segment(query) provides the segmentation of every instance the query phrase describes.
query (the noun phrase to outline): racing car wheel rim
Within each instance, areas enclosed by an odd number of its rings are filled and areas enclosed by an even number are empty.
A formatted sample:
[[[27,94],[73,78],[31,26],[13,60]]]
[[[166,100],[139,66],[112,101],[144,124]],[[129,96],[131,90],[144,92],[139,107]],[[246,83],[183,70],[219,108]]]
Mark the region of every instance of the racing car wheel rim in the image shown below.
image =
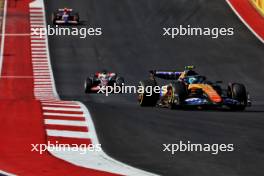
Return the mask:
[[[140,103],[141,105],[143,101],[143,97],[144,97],[142,93],[139,93],[137,98],[138,98],[139,105]]]
[[[170,96],[168,98],[168,103],[171,105],[175,104],[174,103],[174,97],[175,99],[174,92],[175,92],[174,87],[171,91]]]
[[[84,84],[84,88],[86,91],[87,85],[87,81],[85,81]]]

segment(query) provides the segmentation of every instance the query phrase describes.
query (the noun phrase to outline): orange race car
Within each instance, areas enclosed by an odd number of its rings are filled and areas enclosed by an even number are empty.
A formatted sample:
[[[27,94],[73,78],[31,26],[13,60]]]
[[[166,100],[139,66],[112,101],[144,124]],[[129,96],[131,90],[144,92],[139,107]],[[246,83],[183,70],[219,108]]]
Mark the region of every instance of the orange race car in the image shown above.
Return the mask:
[[[185,107],[195,107],[199,108],[210,107],[226,107],[233,110],[244,110],[246,107],[251,105],[250,97],[244,85],[239,83],[229,83],[226,89],[224,89],[219,85],[222,83],[221,81],[213,82],[207,80],[205,76],[201,76],[193,70],[195,66],[186,66],[184,72],[164,71],[150,71],[150,80],[140,81],[139,86],[145,88],[142,90],[152,90],[151,94],[145,91],[138,94],[138,101],[141,106],[155,106],[172,108]],[[156,78],[170,80],[170,83],[167,84],[160,87],[159,92],[153,90],[157,90],[157,88],[155,89],[158,85]],[[154,89],[150,89],[151,86]]]

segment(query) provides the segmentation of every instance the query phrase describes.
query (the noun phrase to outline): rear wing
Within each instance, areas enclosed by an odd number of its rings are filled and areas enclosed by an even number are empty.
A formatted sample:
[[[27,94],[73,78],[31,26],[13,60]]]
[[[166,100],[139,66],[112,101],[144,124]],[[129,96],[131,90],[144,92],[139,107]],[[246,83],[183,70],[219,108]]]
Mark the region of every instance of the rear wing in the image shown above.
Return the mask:
[[[150,73],[152,78],[154,79],[155,77],[168,80],[172,80],[179,79],[180,76],[183,75],[188,75],[188,73],[192,72],[192,74],[198,74],[192,70],[195,69],[195,66],[191,65],[188,66],[185,66],[183,72],[173,71],[167,71],[155,70],[151,70]]]
[[[174,80],[179,78],[182,73],[183,72],[171,71],[160,71],[152,70],[150,71],[151,77],[155,77],[168,80]]]
[[[65,10],[63,9],[58,9],[59,12],[63,12]],[[72,9],[66,9],[70,12],[72,12],[74,10]]]

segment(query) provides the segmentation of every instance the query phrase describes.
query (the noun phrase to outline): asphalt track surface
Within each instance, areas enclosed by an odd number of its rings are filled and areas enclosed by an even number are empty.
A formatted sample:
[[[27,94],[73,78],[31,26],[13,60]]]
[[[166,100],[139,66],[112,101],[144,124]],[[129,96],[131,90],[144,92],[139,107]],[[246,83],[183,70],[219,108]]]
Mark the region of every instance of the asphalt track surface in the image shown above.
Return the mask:
[[[66,37],[50,36],[49,41],[52,65],[58,92],[61,98],[67,100],[80,100],[88,107],[91,112],[99,138],[105,152],[114,158],[129,164],[162,175],[207,176],[233,176],[264,175],[264,152],[263,148],[264,142],[264,94],[263,90],[264,84],[263,78],[264,74],[264,47],[239,20],[234,14],[224,0],[172,0],[168,1],[152,0],[140,0],[136,1],[126,0],[77,0],[73,1],[58,0],[45,2],[49,25],[51,12],[57,8],[70,7],[79,11],[83,25],[79,27],[103,27],[103,36],[80,39],[76,36]],[[137,84],[139,80],[146,79],[148,75],[147,71],[151,69],[182,69],[184,65],[195,64],[199,73],[206,75],[212,80],[222,80],[226,83],[230,81],[241,82],[245,84],[251,94],[254,106],[243,112],[213,111],[195,111],[173,110],[154,108],[142,108],[138,106],[135,95],[115,95],[107,97],[103,95],[85,95],[83,89],[83,81],[89,74],[105,68],[116,72],[125,77],[127,85]],[[173,27],[181,24],[204,27],[234,27],[235,35],[231,37],[221,37],[217,39],[212,39],[208,37],[183,37],[175,39],[162,38],[162,27]],[[195,143],[230,143],[235,145],[235,151],[214,155],[204,152],[179,152],[174,155],[163,151],[162,143],[178,143],[179,140]]]

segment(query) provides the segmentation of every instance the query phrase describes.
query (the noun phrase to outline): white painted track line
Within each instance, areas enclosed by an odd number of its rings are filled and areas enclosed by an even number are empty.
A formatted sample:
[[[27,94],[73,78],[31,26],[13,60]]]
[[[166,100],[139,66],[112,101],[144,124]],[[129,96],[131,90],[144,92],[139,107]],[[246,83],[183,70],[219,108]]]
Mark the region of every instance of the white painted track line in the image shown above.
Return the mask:
[[[50,85],[34,85],[34,88],[50,88]]]
[[[45,107],[44,105],[43,110],[47,110],[62,111],[71,111],[78,112],[82,112],[82,110],[81,109],[71,108],[67,108],[53,107]]]
[[[31,46],[35,46],[33,47],[40,46],[45,47],[46,43],[45,41],[37,40],[33,40],[32,38],[31,42]]]
[[[33,77],[38,79],[39,78],[43,78],[50,79],[50,76],[48,75],[36,75]]]
[[[4,50],[5,34],[6,25],[6,21],[7,5],[7,0],[5,0],[4,3],[3,19],[2,20],[2,33],[1,33],[2,35],[1,39],[1,43],[0,58],[0,75],[2,72],[3,56]]]
[[[60,106],[65,107],[63,106],[68,107],[66,106],[71,107],[81,107],[79,105],[73,104],[64,104],[50,103],[42,103],[42,105],[47,106],[53,106],[62,107]]]
[[[34,74],[37,73],[48,73],[48,69],[46,70],[34,70]]]
[[[61,137],[76,138],[89,139],[89,132],[79,132],[73,131],[57,130],[45,130],[47,131],[47,135],[50,136],[57,137]]]
[[[41,13],[30,13],[30,17],[43,17],[43,14]]]
[[[10,173],[0,170],[0,176],[2,174],[4,176],[17,176],[15,175]]]
[[[57,120],[49,119],[45,119],[44,122],[46,125],[59,125],[72,126],[87,127],[87,125],[85,121],[81,121],[65,120]]]
[[[84,115],[82,114],[72,114],[60,113],[56,113],[44,112],[44,114],[43,112],[44,116],[53,116],[68,117],[84,117]]]

